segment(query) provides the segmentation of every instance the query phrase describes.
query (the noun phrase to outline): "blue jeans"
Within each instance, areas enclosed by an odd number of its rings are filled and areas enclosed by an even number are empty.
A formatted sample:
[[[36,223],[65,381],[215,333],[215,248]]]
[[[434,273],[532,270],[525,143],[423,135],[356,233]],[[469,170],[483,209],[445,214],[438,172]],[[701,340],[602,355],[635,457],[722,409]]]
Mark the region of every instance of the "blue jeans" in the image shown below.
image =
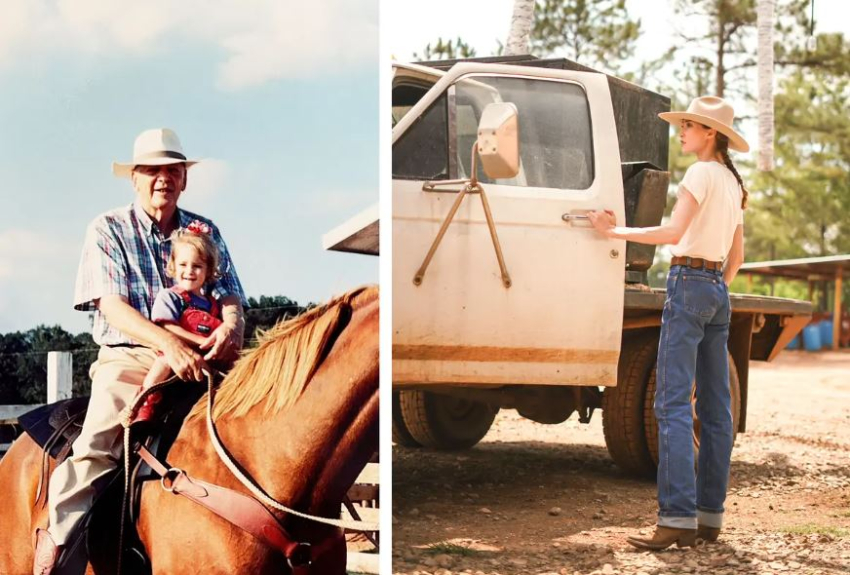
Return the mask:
[[[698,524],[721,528],[729,474],[733,437],[733,425],[728,375],[727,344],[731,314],[728,290],[720,272],[672,265],[667,282],[667,297],[663,311],[657,363],[656,389],[654,409],[658,424],[659,460],[657,480],[659,509],[658,525],[681,528],[696,528]],[[696,410],[700,423],[700,444],[697,473],[694,466],[693,423],[691,396],[694,379],[696,383]]]

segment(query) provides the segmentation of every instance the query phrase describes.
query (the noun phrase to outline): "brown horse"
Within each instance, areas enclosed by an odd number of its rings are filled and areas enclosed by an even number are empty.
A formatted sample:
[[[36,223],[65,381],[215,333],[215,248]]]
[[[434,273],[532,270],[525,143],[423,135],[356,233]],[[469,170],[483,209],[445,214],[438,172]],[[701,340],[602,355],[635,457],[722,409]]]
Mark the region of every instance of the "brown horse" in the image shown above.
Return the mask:
[[[262,336],[259,346],[239,360],[216,392],[214,417],[222,442],[243,470],[275,500],[296,510],[325,517],[338,517],[343,497],[378,445],[378,297],[377,288],[360,288],[274,328]],[[158,482],[149,482],[143,489],[137,530],[150,558],[153,574],[226,573],[289,573],[283,558],[258,540],[183,497],[164,492]],[[45,510],[34,507],[42,452],[28,436],[20,437],[0,462],[0,492],[6,495],[0,510],[0,575],[31,574],[32,536],[35,526],[44,523]],[[245,489],[220,460],[210,442],[206,428],[204,396],[184,425],[168,456],[168,462],[196,478],[246,493]],[[313,564],[310,573],[345,574],[346,550],[338,529],[274,511],[294,540],[301,541],[335,540]],[[91,559],[88,573],[115,573],[112,540],[101,543]]]

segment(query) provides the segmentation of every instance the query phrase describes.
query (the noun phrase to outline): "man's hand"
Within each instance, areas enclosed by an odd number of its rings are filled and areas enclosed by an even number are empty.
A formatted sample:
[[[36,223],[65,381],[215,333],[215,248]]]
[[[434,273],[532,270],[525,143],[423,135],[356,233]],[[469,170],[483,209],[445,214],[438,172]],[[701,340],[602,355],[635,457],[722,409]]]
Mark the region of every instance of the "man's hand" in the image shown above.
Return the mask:
[[[204,354],[204,359],[208,361],[217,361],[226,364],[232,364],[237,358],[243,344],[243,336],[242,331],[237,327],[224,322],[200,345],[200,349],[205,350],[209,349],[208,353]]]
[[[173,336],[166,341],[161,347],[161,349],[166,361],[177,376],[186,381],[203,381],[205,378],[203,371],[205,370],[210,371],[205,359],[196,352],[177,337]]]
[[[209,369],[203,358],[177,336],[151,322],[140,314],[136,309],[130,306],[125,297],[116,295],[108,295],[98,299],[97,304],[109,324],[133,339],[151,348],[162,352],[167,362],[176,375],[184,380],[204,381],[203,369]]]

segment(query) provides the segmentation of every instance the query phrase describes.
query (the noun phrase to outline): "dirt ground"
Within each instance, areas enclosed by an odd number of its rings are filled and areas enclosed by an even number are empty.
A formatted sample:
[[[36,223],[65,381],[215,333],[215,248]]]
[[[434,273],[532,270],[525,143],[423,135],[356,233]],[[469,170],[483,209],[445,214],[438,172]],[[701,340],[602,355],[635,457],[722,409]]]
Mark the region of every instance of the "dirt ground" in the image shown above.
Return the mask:
[[[756,362],[750,367],[748,431],[738,436],[734,449],[725,527],[717,543],[684,550],[672,549],[656,553],[638,551],[624,542],[628,533],[651,533],[656,511],[654,482],[629,478],[613,465],[605,447],[599,411],[589,425],[580,425],[574,413],[568,422],[551,427],[521,419],[514,410],[501,412],[486,439],[472,450],[451,453],[393,447],[393,572],[400,575],[505,574],[567,575],[616,573],[654,575],[687,573],[738,574],[850,574],[850,352],[785,352],[772,363]]]

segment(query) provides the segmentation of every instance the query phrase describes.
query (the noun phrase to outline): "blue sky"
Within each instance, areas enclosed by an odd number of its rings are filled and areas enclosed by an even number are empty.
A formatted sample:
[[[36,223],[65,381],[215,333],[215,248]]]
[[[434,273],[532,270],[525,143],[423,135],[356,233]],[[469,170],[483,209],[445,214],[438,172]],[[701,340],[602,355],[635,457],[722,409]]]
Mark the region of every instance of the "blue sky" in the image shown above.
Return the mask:
[[[202,1],[132,3],[101,0],[4,0],[4,17],[0,25],[0,204],[0,333],[57,323],[73,333],[88,330],[87,314],[72,311],[74,281],[85,229],[96,214],[133,201],[132,185],[111,175],[111,161],[130,161],[135,135],[149,127],[173,127],[189,157],[206,159],[190,170],[188,186],[179,205],[213,219],[222,230],[248,296],[286,295],[300,302],[320,301],[359,284],[378,282],[377,257],[322,251],[321,235],[378,201],[378,0],[323,0],[294,8],[274,0],[218,1],[213,11]]]

